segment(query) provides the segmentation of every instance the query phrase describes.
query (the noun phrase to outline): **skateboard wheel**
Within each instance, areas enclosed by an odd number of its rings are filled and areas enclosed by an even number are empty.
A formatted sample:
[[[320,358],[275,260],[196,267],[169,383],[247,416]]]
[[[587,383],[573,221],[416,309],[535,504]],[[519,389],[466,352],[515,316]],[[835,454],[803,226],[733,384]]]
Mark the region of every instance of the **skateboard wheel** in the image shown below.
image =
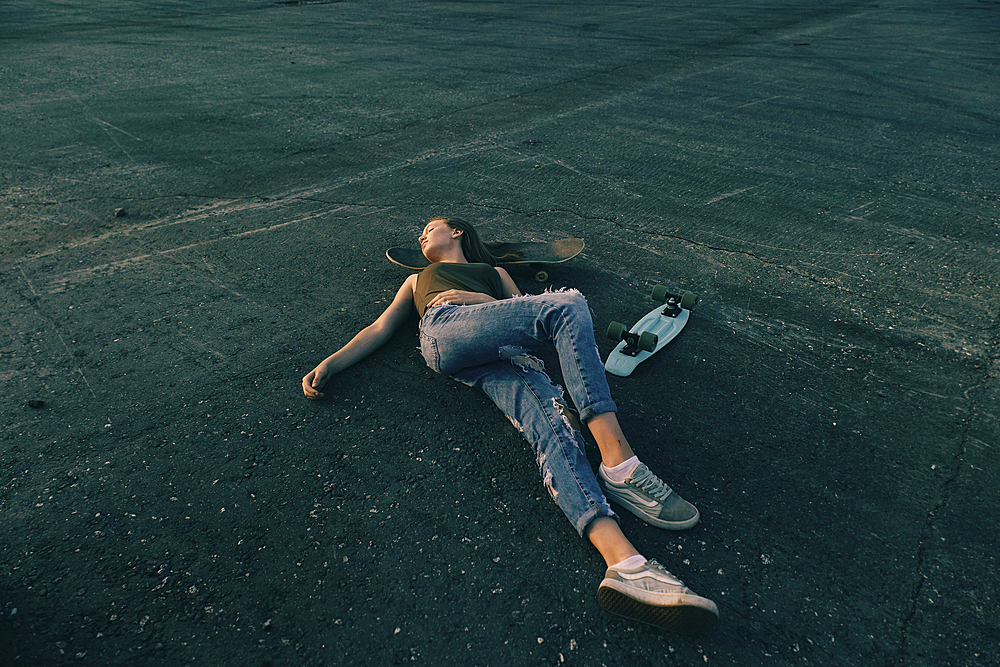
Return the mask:
[[[620,341],[623,339],[623,335],[626,331],[625,325],[621,323],[612,321],[610,324],[607,331],[607,337],[613,340]]]
[[[549,273],[545,270],[538,270],[535,274],[534,278],[537,283],[546,282],[549,277]]]
[[[658,341],[658,336],[650,332],[644,332],[639,336],[638,347],[639,349],[647,352],[653,352],[656,348]]]
[[[687,310],[691,310],[698,300],[698,297],[694,293],[689,291],[684,293],[681,299],[680,307]]]
[[[655,285],[652,291],[652,300],[660,302],[665,302],[668,296],[668,291],[666,287],[662,285]]]

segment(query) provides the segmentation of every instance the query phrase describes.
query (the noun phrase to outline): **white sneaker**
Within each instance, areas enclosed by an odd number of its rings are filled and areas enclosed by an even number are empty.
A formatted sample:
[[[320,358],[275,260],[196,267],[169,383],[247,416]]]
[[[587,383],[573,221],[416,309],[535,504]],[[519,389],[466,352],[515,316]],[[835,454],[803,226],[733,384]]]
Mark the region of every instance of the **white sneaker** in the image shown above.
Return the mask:
[[[711,629],[718,622],[719,612],[715,603],[694,593],[655,560],[650,560],[641,566],[631,569],[608,568],[598,592],[598,603],[609,612],[680,634],[697,634]]]

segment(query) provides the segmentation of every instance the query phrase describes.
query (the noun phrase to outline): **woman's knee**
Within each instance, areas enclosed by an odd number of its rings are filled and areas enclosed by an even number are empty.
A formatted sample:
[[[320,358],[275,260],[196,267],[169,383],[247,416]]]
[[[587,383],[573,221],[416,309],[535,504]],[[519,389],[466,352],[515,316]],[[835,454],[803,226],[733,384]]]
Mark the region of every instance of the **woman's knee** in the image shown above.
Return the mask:
[[[586,299],[583,294],[576,290],[572,290],[564,293],[566,302],[566,313],[581,322],[592,323],[592,312]]]
[[[590,318],[590,309],[586,299],[580,291],[573,289],[563,291],[553,292],[550,296],[560,309],[566,312],[584,314]]]

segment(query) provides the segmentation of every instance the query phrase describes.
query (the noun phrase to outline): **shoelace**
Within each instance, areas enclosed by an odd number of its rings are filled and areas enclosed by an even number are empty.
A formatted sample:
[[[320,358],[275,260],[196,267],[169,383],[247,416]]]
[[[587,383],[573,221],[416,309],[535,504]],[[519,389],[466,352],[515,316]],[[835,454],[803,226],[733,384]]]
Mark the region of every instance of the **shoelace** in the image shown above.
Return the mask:
[[[648,469],[644,464],[640,464],[640,468],[637,470],[638,476],[633,476],[633,482],[642,490],[653,496],[662,502],[664,502],[673,490]]]
[[[654,569],[680,586],[684,586],[683,582],[670,572],[662,565],[654,559],[647,561],[647,565],[652,569]]]

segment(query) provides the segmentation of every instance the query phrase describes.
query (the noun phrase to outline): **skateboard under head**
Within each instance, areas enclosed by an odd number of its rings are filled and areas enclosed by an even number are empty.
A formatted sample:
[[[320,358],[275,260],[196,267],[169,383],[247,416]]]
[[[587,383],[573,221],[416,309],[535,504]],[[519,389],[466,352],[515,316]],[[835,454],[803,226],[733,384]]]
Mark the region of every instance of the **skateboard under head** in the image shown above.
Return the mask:
[[[519,264],[542,265],[560,263],[576,257],[584,249],[584,240],[580,238],[565,238],[549,242],[496,243],[486,244],[501,264]],[[421,270],[431,264],[418,249],[394,247],[387,250],[386,255],[391,262],[412,270]],[[535,276],[535,281],[542,282],[548,278],[548,272],[538,267]]]

